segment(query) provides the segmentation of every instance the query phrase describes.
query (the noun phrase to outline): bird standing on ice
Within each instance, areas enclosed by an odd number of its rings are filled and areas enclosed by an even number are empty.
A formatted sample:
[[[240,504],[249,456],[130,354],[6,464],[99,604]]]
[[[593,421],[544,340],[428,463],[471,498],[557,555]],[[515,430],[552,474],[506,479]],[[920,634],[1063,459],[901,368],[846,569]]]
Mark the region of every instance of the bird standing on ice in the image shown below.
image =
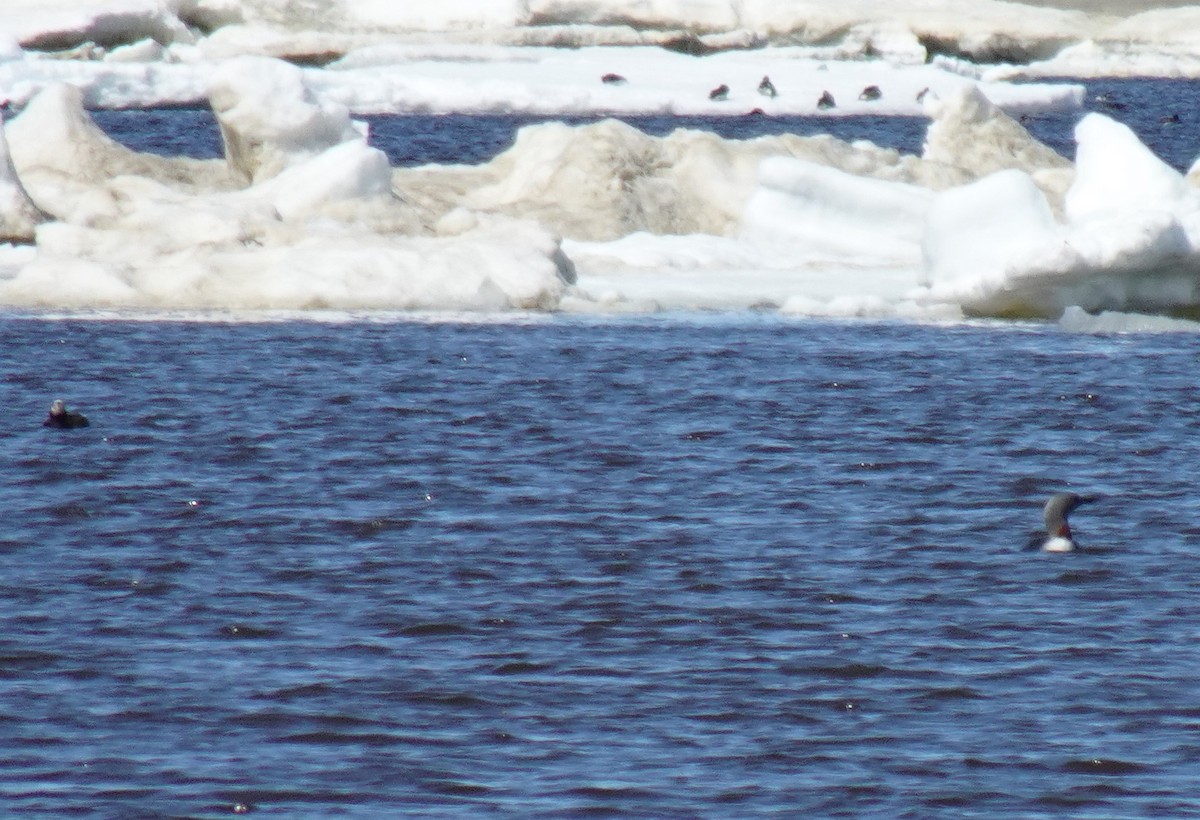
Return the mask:
[[[710,91],[709,96],[710,100],[717,101],[723,101],[727,99],[730,91],[728,85],[722,84]]]
[[[775,98],[778,92],[768,76],[764,76],[757,88],[758,93],[770,98]]]
[[[1047,552],[1068,552],[1077,549],[1078,545],[1073,539],[1068,520],[1069,513],[1080,505],[1096,500],[1092,497],[1084,496],[1069,492],[1053,494],[1044,507],[1045,536],[1038,534],[1030,541],[1030,546]]]

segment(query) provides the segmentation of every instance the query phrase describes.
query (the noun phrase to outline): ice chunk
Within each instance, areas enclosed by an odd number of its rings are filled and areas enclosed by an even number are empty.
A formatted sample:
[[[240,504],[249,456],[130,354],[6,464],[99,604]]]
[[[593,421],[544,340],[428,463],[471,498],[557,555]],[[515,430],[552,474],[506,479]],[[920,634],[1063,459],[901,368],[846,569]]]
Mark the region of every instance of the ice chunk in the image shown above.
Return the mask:
[[[1075,225],[1118,218],[1128,214],[1148,210],[1196,210],[1200,204],[1194,190],[1185,183],[1183,176],[1153,154],[1128,127],[1100,114],[1092,113],[1084,117],[1077,125],[1075,131],[1077,146],[1075,180],[1067,194],[1065,202],[1066,217]]]
[[[796,157],[859,174],[906,181],[923,181],[925,167],[918,159],[866,143],[850,144],[827,136],[803,137],[788,134],[745,140],[727,140],[708,132],[678,129],[662,139],[649,136],[621,122],[611,120],[575,127],[553,122],[521,129],[513,147],[483,166],[430,166],[395,171],[396,185],[404,197],[434,214],[462,206],[536,219],[567,237],[588,240],[616,239],[630,233],[736,235],[741,229],[745,207],[759,184],[759,164],[772,156]]]
[[[12,0],[5,0],[0,27],[28,48],[49,51],[71,49],[85,43],[93,43],[105,47],[151,38],[167,44],[177,37],[190,38],[186,28],[166,6],[171,5],[154,0]]]
[[[38,256],[0,282],[0,305],[45,307],[155,309],[342,309],[467,309],[471,310],[554,309],[563,295],[570,274],[553,235],[529,223],[487,221],[464,233],[444,237],[384,235],[329,222],[293,229],[268,227],[252,237],[229,237],[219,232],[208,234],[207,241],[187,241],[186,233],[177,226],[173,235],[160,234],[148,220],[149,206],[128,220],[104,229],[64,223],[47,224],[38,230]],[[203,222],[192,221],[189,231],[203,229]],[[178,214],[168,209],[166,220]]]
[[[111,143],[82,111],[79,90],[59,85],[45,91],[11,124],[14,163],[21,178],[57,220],[37,227],[35,257],[5,253],[0,271],[0,304],[94,308],[359,309],[554,309],[574,274],[554,234],[536,224],[498,217],[479,217],[443,227],[447,235],[432,235],[427,222],[392,195],[392,172],[383,153],[367,146],[356,131],[325,126],[349,123],[348,117],[323,117],[320,106],[305,106],[303,85],[278,80],[284,69],[255,88],[271,88],[280,95],[270,101],[272,108],[238,119],[247,142],[279,151],[287,165],[279,174],[237,190],[225,174],[208,173],[219,161],[199,164],[138,154]],[[266,135],[249,129],[260,124]]]
[[[1142,314],[1123,313],[1118,311],[1103,311],[1095,315],[1088,313],[1078,306],[1069,306],[1063,313],[1058,323],[1061,328],[1069,332],[1099,334],[1126,333],[1154,333],[1175,332],[1200,333],[1200,322],[1190,320]]]
[[[162,157],[130,151],[111,139],[83,111],[81,90],[68,85],[54,85],[43,91],[14,119],[5,124],[13,166],[30,197],[41,210],[58,218],[88,221],[115,212],[118,204],[100,188],[108,180],[124,175],[143,177],[178,188],[225,189],[232,184],[224,162]]]
[[[112,62],[144,63],[157,61],[162,59],[165,52],[164,47],[154,39],[145,39],[134,43],[114,48],[105,55],[105,60]]]
[[[920,246],[925,216],[933,195],[925,189],[902,183],[882,181],[854,175],[806,161],[780,157],[764,160],[760,169],[760,187],[746,208],[744,236],[762,239],[788,240],[815,251],[848,255],[869,259],[884,259],[915,263],[920,257]]]
[[[363,139],[363,133],[353,126],[347,109],[342,105],[316,99],[308,90],[301,70],[282,61],[265,58],[245,57],[228,61],[220,69],[210,89],[210,102],[217,117],[230,167],[250,180],[258,181],[274,176],[288,166],[311,157],[340,142]]]
[[[1112,170],[1101,158],[1119,164],[1128,157],[1131,167],[1139,168],[1140,143],[1127,142],[1125,133],[1096,120],[1081,133],[1083,141],[1100,139],[1081,153],[1099,149],[1091,161],[1082,164],[1067,198],[1069,224],[1058,226],[1041,192],[1027,175],[1014,171],[1000,172],[977,183],[940,194],[932,207],[924,243],[926,271],[932,299],[960,303],[967,312],[981,315],[1055,318],[1070,304],[1093,310],[1170,311],[1195,308],[1200,302],[1200,261],[1178,212],[1190,200],[1178,187],[1180,177],[1140,158],[1142,176],[1130,181],[1132,197],[1123,199],[1120,191],[1106,184],[1096,185],[1096,173],[1106,181]]]
[[[943,97],[929,95],[925,109],[933,119],[927,131],[922,157],[926,160],[965,169],[978,178],[1003,169],[1020,169],[1030,173],[1042,169],[1068,169],[1072,163],[1052,149],[1034,139],[1023,126],[986,98],[977,86],[965,85]]]
[[[385,154],[358,141],[351,141],[333,147],[302,164],[294,165],[257,188],[269,197],[276,211],[284,220],[295,220],[312,213],[321,211],[331,204],[349,200],[391,197],[391,169]]]
[[[0,30],[0,62],[20,60],[24,56],[24,52],[17,39],[7,32]],[[1,98],[0,102],[4,102]]]
[[[1049,77],[1085,78],[1090,77],[1200,77],[1200,60],[1197,47],[1200,43],[1200,9],[1193,4],[1176,8],[1163,8],[1145,11],[1122,19],[1103,21],[1075,43],[1064,48],[1053,56],[1027,64],[998,66],[987,71],[987,78],[997,80]]]
[[[33,242],[35,226],[45,219],[45,215],[35,206],[19,180],[11,159],[4,126],[0,120],[0,243],[25,242]]]
[[[927,284],[945,293],[953,289],[955,298],[968,298],[973,294],[982,295],[995,286],[1003,286],[1006,276],[1016,267],[1027,267],[1033,258],[1059,240],[1060,232],[1046,199],[1029,175],[1021,171],[1007,170],[992,174],[974,183],[940,192],[933,200],[928,210],[921,243]]]

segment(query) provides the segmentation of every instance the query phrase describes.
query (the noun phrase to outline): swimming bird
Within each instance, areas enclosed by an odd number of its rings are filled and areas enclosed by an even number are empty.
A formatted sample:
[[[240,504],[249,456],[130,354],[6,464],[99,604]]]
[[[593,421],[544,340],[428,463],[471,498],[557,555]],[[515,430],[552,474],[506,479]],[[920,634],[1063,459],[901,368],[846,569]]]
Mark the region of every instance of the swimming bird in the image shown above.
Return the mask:
[[[66,429],[74,429],[89,426],[89,421],[85,416],[77,412],[68,411],[63,401],[59,399],[52,403],[48,416],[43,423],[43,426],[48,427]]]
[[[865,87],[859,96],[859,101],[874,101],[880,99],[882,95],[881,89],[876,85],[871,85],[866,87]]]
[[[608,73],[603,75],[601,79],[602,83],[610,85],[623,85],[627,83],[627,79],[623,76],[615,73]]]
[[[777,96],[777,90],[768,76],[764,76],[757,88],[757,92],[767,97],[774,98]]]
[[[1070,492],[1062,492],[1052,495],[1045,505],[1043,513],[1046,531],[1045,535],[1037,534],[1031,539],[1030,546],[1047,552],[1068,552],[1077,549],[1078,545],[1073,539],[1067,516],[1078,506],[1096,500],[1090,496],[1083,496]]]
[[[709,93],[709,99],[715,101],[723,101],[727,99],[730,90],[728,86],[724,84],[721,84]]]
[[[822,94],[817,103],[817,107],[820,109],[828,109],[836,107],[836,103],[833,96],[826,89]]]

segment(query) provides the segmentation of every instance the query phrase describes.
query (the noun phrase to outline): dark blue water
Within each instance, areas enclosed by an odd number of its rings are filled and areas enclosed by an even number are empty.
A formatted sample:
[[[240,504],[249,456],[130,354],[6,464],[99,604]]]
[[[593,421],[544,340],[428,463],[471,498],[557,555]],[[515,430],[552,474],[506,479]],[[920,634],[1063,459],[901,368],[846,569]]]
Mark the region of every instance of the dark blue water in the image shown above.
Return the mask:
[[[604,816],[1155,817],[1200,814],[1195,777],[1200,751],[1200,539],[1198,338],[1188,335],[1095,337],[1063,334],[1051,327],[933,327],[720,317],[590,321],[555,317],[512,323],[212,323],[48,321],[2,317],[0,657],[0,805],[9,816],[156,817]],[[1072,520],[1086,551],[1052,556],[1021,550],[1048,493],[1062,487],[1104,495]],[[93,419],[81,432],[41,429],[47,403],[59,395]]]
[[[1142,79],[1138,80],[1088,80],[1084,111],[1098,111],[1130,126],[1156,154],[1183,172],[1200,156],[1200,83],[1190,80]],[[450,115],[446,116],[371,116],[363,118],[371,124],[372,143],[386,153],[394,166],[409,166],[430,163],[479,163],[512,146],[518,128],[549,119],[543,117]],[[771,117],[765,116],[703,117],[640,116],[622,118],[647,133],[660,137],[679,127],[712,131],[726,138],[747,139],[765,135],[792,133],[803,135],[828,134],[846,140],[864,139],[911,154],[920,154],[928,120],[916,117]],[[215,159],[223,154],[219,132],[210,110],[171,109],[152,111],[94,111],[91,115],[115,138],[138,150]],[[1073,128],[1082,112],[1053,112],[1026,115],[1021,120],[1032,134],[1070,159],[1074,154]],[[575,124],[597,121],[600,117],[567,117],[562,120]]]

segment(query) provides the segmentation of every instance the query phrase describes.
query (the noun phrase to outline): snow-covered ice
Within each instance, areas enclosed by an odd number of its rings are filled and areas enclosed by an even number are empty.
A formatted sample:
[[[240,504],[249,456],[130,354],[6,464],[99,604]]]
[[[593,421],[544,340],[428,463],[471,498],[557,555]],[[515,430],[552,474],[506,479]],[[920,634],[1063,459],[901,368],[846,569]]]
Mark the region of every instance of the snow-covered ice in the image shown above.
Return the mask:
[[[644,2],[446,0],[435,5],[329,0],[298,5],[258,0],[8,0],[0,14],[0,96],[15,108],[0,131],[0,243],[0,306],[47,309],[552,310],[596,312],[677,309],[773,309],[793,315],[953,318],[980,316],[1061,318],[1066,328],[1151,327],[1154,322],[1113,317],[1200,312],[1200,195],[1191,180],[1160,161],[1127,127],[1094,113],[1080,119],[1074,162],[1035,141],[1014,117],[1024,111],[1079,110],[1084,90],[1073,82],[1011,83],[1013,77],[1098,73],[1122,55],[1169,74],[1192,73],[1186,8],[1113,17],[985,0],[930,0],[903,11],[862,0],[836,4],[774,0],[659,0]],[[732,140],[689,129],[654,138],[614,119],[576,127],[555,123],[526,127],[510,149],[485,164],[392,169],[354,116],[383,112],[479,112],[745,115],[755,111],[768,115],[922,114],[931,120],[921,156],[820,136]],[[221,160],[173,159],[135,153],[111,141],[90,121],[85,106],[136,107],[178,103],[208,103],[218,118],[226,154]],[[1075,306],[1108,318],[1090,326]],[[777,95],[758,93],[762,77],[770,76]],[[837,107],[817,108],[826,91]]]

